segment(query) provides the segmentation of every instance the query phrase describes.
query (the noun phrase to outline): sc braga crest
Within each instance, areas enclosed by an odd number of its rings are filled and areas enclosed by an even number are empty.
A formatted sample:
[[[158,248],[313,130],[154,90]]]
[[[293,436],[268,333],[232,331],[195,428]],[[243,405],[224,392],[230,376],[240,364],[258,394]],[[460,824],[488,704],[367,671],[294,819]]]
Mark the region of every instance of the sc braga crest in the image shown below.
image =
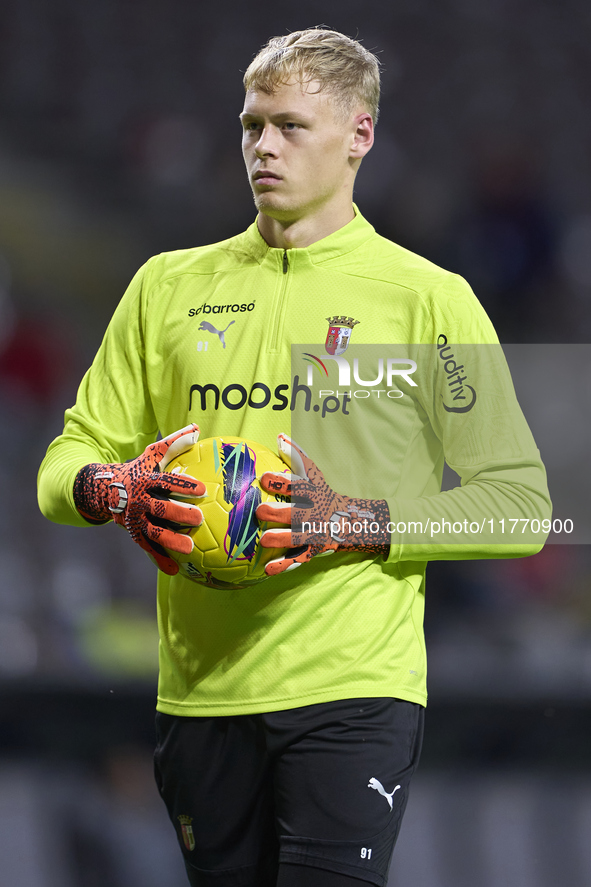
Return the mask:
[[[307,368],[307,390],[310,396],[314,381],[313,367],[316,367],[318,371],[328,379],[329,375],[325,361],[334,361],[338,368],[338,385],[341,390],[318,390],[318,396],[323,401],[322,419],[326,413],[335,412],[339,407],[338,397],[343,397],[343,413],[347,415],[345,405],[353,399],[368,398],[374,393],[378,399],[383,393],[385,398],[396,399],[404,397],[404,391],[394,387],[394,376],[402,376],[409,386],[416,387],[417,383],[410,377],[417,370],[417,362],[409,358],[382,357],[378,359],[377,375],[369,379],[362,378],[359,366],[359,358],[355,357],[351,365],[343,355],[349,345],[353,328],[360,322],[351,317],[336,315],[328,318],[329,328],[325,343],[326,355],[322,359],[309,352],[302,352],[303,359],[310,364]],[[302,390],[296,374],[294,384],[297,391]],[[351,374],[360,389],[352,390]],[[378,388],[385,380],[386,388]],[[334,408],[329,408],[329,399]],[[314,411],[318,410],[319,406],[315,404]]]
[[[325,348],[327,353],[332,356],[338,356],[344,353],[347,349],[350,341],[352,330],[359,322],[351,317],[339,316],[335,316],[327,318],[329,325],[328,333],[325,343]]]

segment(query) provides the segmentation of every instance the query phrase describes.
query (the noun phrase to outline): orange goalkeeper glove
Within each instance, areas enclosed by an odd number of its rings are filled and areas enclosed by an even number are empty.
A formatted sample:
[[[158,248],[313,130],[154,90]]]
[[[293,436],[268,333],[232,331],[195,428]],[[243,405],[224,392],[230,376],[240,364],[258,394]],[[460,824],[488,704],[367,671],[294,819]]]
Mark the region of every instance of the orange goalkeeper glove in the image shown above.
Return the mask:
[[[269,576],[297,568],[317,555],[332,554],[337,551],[362,551],[387,557],[390,543],[390,534],[387,529],[390,517],[387,501],[355,498],[336,493],[327,483],[322,472],[300,447],[285,434],[279,434],[278,439],[279,455],[294,473],[290,474],[267,472],[262,475],[260,484],[268,492],[291,497],[291,502],[270,502],[259,505],[255,514],[259,520],[286,524],[285,528],[265,530],[260,538],[263,547],[289,549],[283,557],[270,561],[265,569]]]
[[[166,552],[165,548],[187,554],[193,550],[193,541],[190,536],[180,532],[181,528],[200,526],[204,516],[198,507],[187,502],[178,501],[176,497],[192,498],[204,496],[206,489],[205,484],[191,476],[166,473],[165,468],[175,457],[189,449],[198,440],[199,430],[198,425],[192,424],[147,447],[142,455],[127,463],[104,464],[94,463],[84,466],[77,474],[74,484],[74,502],[79,513],[90,523],[103,524],[111,519],[128,530],[132,538],[156,563],[160,570],[174,576],[178,571],[178,566]]]

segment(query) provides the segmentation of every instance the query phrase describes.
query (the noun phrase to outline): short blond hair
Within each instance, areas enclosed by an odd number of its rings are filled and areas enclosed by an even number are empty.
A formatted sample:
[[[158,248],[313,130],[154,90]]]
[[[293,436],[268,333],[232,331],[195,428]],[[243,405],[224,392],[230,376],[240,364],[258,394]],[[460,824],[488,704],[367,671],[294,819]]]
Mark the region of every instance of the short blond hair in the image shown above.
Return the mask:
[[[317,81],[331,97],[342,114],[348,116],[356,105],[361,104],[371,115],[375,124],[378,120],[380,89],[380,69],[378,59],[357,41],[335,30],[320,27],[293,32],[284,36],[272,37],[254,58],[244,74],[244,90],[260,91],[271,94],[283,83],[294,77],[302,83]]]

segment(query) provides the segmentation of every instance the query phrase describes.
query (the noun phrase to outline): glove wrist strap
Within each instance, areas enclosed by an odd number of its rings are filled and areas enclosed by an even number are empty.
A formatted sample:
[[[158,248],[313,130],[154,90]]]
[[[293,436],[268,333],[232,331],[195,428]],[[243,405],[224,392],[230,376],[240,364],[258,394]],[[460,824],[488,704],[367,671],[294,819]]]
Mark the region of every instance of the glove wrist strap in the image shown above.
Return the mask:
[[[108,498],[109,503],[108,505],[109,511],[113,514],[121,514],[126,508],[128,501],[128,494],[124,485],[118,482],[113,482],[109,485]]]
[[[389,551],[391,535],[387,528],[390,518],[389,509],[386,500],[368,500],[345,497],[346,511],[340,510],[331,516],[331,538],[338,543],[340,550],[359,550],[371,552],[380,552],[387,556]]]
[[[92,463],[81,468],[75,478],[73,490],[74,503],[78,511],[88,522],[102,524],[112,519],[111,505],[118,506],[120,496],[116,494],[111,498],[111,487],[116,485],[111,483],[114,476],[114,466]]]

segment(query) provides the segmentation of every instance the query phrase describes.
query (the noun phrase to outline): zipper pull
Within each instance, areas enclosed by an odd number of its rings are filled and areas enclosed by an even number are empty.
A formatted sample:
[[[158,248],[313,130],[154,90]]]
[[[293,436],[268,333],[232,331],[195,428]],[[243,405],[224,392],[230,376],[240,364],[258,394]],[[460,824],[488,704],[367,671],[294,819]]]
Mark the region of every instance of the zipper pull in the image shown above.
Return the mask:
[[[288,260],[287,251],[288,250],[284,249],[283,256],[283,273],[286,274],[288,270]]]

